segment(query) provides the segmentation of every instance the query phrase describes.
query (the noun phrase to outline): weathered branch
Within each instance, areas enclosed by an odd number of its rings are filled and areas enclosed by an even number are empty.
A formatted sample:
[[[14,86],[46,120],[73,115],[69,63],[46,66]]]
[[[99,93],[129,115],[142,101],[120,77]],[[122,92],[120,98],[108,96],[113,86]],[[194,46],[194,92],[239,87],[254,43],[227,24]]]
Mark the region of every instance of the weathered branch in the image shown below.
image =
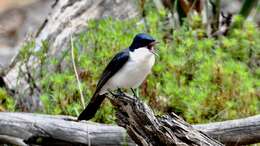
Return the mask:
[[[249,144],[258,143],[260,142],[260,115],[256,115],[258,116],[254,116],[242,119],[231,120],[222,122],[218,122],[206,124],[194,125],[194,128],[201,130],[211,136],[218,140],[227,145],[245,145]]]
[[[187,123],[182,119],[173,113],[171,114],[165,115],[161,117],[155,117],[154,113],[147,105],[139,101],[137,98],[122,93],[110,97],[111,102],[117,109],[117,124],[125,128],[132,139],[139,145],[145,146],[148,145],[174,145],[193,146],[197,146],[201,145],[206,146],[221,146],[222,144],[216,140],[208,136],[202,132],[193,128],[192,126]]]
[[[90,122],[76,122],[74,117],[64,116],[53,116],[37,114],[25,113],[6,113],[2,112],[0,115],[0,144],[3,143],[12,144],[21,146],[26,145],[31,145],[35,144],[42,145],[53,145],[51,146],[60,145],[66,146],[79,145],[104,146],[104,145],[119,146],[125,144],[130,145],[135,145],[128,136],[124,129],[121,127],[101,124],[97,124]]]
[[[26,113],[12,113],[0,112],[0,143],[4,143],[17,145],[21,146],[34,143],[33,139],[41,139],[42,137],[43,142],[48,142],[54,145],[53,143],[59,144],[60,143],[68,145],[79,143],[86,146],[91,140],[91,145],[119,145],[123,143],[130,145],[134,144],[124,129],[120,127],[89,122],[76,122],[74,121],[76,118],[68,116],[56,116],[36,114]],[[193,127],[202,131],[224,143],[227,145],[240,145],[258,143],[260,142],[260,115],[256,116],[243,119],[232,120],[228,121],[205,124],[195,125]],[[88,140],[87,132],[89,135],[90,139]],[[47,133],[49,134],[44,134],[43,130]]]

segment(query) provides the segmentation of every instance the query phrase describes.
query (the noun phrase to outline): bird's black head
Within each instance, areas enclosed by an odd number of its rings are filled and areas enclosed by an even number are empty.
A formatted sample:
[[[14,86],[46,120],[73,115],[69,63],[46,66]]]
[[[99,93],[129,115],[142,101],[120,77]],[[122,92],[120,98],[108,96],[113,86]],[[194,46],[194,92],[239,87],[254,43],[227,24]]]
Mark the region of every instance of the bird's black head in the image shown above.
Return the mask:
[[[137,34],[133,40],[133,41],[129,48],[131,50],[129,51],[134,51],[136,49],[147,46],[154,45],[155,43],[155,39],[153,38],[149,35],[144,33],[139,33],[141,34]]]

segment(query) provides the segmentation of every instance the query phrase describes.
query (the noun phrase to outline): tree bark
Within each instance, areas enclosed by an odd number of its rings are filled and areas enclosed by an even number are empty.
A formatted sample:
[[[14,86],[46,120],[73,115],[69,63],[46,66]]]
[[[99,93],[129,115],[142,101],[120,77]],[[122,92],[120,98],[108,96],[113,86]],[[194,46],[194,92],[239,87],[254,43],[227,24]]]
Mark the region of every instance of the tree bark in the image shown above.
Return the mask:
[[[211,123],[207,124],[194,125],[193,127],[197,129],[201,130],[216,139],[227,145],[233,146],[234,145],[246,145],[260,142],[260,115],[255,115],[257,116],[248,117],[248,118],[232,120],[220,122]]]
[[[41,139],[45,142],[53,145],[54,141],[56,144],[60,143],[68,145],[76,144],[88,145],[89,141],[91,142],[91,145],[119,145],[123,144],[134,145],[134,143],[131,139],[126,132],[124,128],[116,126],[95,123],[82,121],[83,122],[75,122],[76,117],[64,116],[58,116],[37,114],[25,113],[16,113],[0,112],[0,143],[4,143],[17,145],[21,146],[35,143],[34,139]],[[215,138],[226,145],[244,145],[256,143],[260,143],[260,115],[255,116],[242,119],[232,120],[205,124],[193,125],[194,128],[202,131]],[[90,139],[88,139],[87,132],[89,135]],[[44,131],[49,134],[44,134],[43,130]]]
[[[117,125],[124,127],[127,131],[129,135],[138,145],[145,146],[149,145],[154,146],[160,145],[161,146],[165,145],[166,146],[178,145],[187,146],[201,146],[199,145],[208,146],[220,146],[224,145],[212,138],[207,135],[201,131],[197,130],[187,123],[181,118],[173,113],[165,115],[161,117],[156,117],[150,107],[145,104],[141,102],[135,97],[127,95],[123,93],[115,94],[110,98],[110,100],[117,110]]]
[[[132,1],[118,0],[59,0],[53,5],[53,9],[49,17],[45,22],[37,34],[36,39],[39,42],[43,40],[47,40],[51,42],[52,48],[49,53],[54,54],[60,53],[69,47],[68,46],[70,40],[70,36],[77,34],[87,29],[87,21],[93,19],[97,19],[109,17],[117,18],[122,19],[131,18],[137,15],[137,9]]]
[[[42,145],[53,145],[51,146],[60,145],[66,146],[79,145],[104,146],[105,145],[116,146],[120,146],[124,144],[130,145],[131,146],[136,144],[132,141],[129,137],[123,128],[121,127],[109,125],[99,124],[91,122],[76,122],[76,117],[64,116],[54,116],[37,114],[25,113],[0,113],[0,143],[4,143],[18,145],[31,145],[35,144]]]

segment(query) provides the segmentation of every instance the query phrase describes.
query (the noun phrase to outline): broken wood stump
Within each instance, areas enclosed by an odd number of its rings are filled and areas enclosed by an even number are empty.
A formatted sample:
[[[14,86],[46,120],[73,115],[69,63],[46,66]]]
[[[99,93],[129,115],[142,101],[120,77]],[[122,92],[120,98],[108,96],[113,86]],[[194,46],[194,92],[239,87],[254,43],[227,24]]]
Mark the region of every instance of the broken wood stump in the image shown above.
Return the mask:
[[[210,137],[206,134],[199,130],[197,130],[187,123],[180,117],[173,113],[165,115],[161,117],[156,117],[150,107],[148,106],[137,98],[123,93],[115,94],[109,98],[112,103],[117,109],[116,118],[117,116],[117,124],[125,128],[130,137],[139,145],[144,146],[159,146],[157,145],[164,146],[180,145],[183,146],[222,146],[223,144],[214,139]]]

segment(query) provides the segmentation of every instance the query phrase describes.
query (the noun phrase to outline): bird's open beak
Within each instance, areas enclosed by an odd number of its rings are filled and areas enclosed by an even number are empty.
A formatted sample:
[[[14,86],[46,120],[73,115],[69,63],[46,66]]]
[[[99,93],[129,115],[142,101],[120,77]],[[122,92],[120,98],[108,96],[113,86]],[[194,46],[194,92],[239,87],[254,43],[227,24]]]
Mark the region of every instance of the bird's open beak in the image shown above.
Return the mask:
[[[149,44],[149,47],[150,45],[152,49],[150,49],[150,52],[154,54],[155,56],[159,57],[159,56],[156,52],[156,50],[154,46],[160,42],[155,41]]]

